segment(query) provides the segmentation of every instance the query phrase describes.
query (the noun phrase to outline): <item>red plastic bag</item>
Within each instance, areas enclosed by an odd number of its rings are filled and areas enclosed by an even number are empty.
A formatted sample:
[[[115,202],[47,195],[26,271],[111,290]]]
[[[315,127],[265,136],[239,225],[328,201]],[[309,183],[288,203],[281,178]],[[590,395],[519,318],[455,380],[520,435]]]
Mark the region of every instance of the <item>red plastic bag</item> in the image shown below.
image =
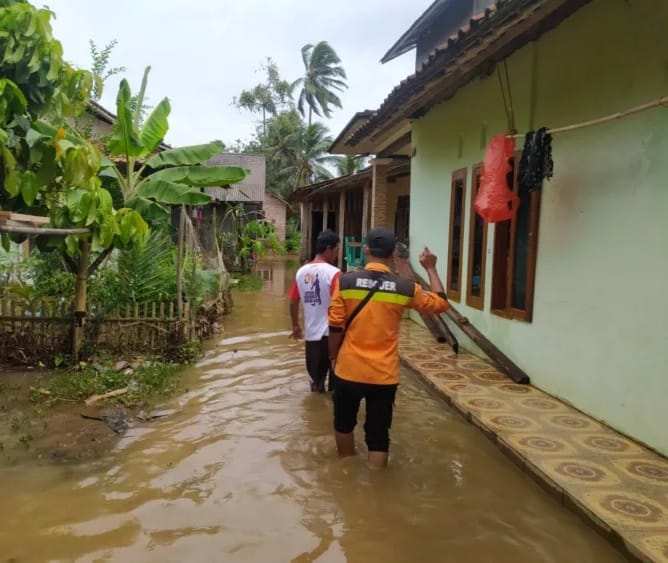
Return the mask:
[[[515,141],[504,133],[492,137],[486,149],[478,193],[474,205],[476,212],[486,221],[490,223],[501,222],[512,218],[516,212],[519,204],[519,199],[508,186],[507,176],[511,171],[509,160],[514,154],[515,146]]]

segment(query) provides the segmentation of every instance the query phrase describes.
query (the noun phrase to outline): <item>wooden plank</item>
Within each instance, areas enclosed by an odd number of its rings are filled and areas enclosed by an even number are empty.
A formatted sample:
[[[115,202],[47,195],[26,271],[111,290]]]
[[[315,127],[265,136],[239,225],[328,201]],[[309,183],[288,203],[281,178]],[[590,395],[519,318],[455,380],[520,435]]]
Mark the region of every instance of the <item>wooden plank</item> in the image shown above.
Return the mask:
[[[495,365],[515,382],[521,384],[530,384],[530,379],[528,375],[489,340],[476,328],[471,324],[469,320],[458,312],[450,302],[450,306],[445,314],[474,342],[478,345],[483,352],[493,361]],[[423,288],[429,288],[429,284],[417,274],[414,273],[417,279]]]
[[[0,211],[0,224],[9,224],[10,221],[24,223],[28,223],[36,225],[41,225],[46,224],[50,221],[48,217],[39,216],[17,213],[9,211]]]
[[[456,354],[459,350],[459,345],[457,339],[443,320],[439,315],[426,315],[420,314],[423,321],[434,337],[440,342],[446,342],[451,346]],[[430,288],[428,284],[425,285],[423,280],[418,276],[408,262],[408,272],[403,272],[399,275],[404,275],[417,282],[424,288],[429,290]],[[399,257],[407,259],[409,256],[408,247],[403,243],[397,243],[397,252]]]
[[[172,319],[174,318],[174,304],[175,303],[171,302],[169,304],[169,318]]]

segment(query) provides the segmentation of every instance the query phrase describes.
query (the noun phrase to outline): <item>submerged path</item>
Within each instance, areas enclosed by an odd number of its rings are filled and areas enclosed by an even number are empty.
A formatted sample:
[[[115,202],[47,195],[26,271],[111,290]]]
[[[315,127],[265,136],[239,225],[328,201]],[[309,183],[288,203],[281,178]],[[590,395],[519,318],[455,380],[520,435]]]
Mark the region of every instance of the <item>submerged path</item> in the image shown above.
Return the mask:
[[[236,294],[236,311],[227,319],[225,336],[210,344],[204,358],[184,375],[188,391],[160,408],[176,409],[172,416],[132,426],[112,451],[93,463],[29,465],[0,469],[0,517],[0,559],[21,562],[45,561],[230,562],[465,562],[474,561],[519,562],[610,563],[627,560],[575,513],[565,508],[499,451],[500,450],[406,368],[398,395],[389,470],[372,473],[364,463],[362,436],[358,434],[361,456],[340,461],[336,456],[332,434],[331,400],[325,395],[311,394],[304,370],[302,345],[289,341],[284,279],[290,276],[274,269],[263,294]]]

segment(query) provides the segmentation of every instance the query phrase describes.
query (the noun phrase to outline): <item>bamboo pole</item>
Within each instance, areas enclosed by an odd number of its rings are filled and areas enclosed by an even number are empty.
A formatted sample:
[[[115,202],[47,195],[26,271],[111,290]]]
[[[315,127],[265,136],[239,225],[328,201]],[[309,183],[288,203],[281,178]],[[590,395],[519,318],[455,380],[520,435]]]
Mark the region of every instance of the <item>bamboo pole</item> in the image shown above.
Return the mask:
[[[40,235],[56,235],[65,236],[71,234],[86,234],[90,232],[88,228],[59,228],[37,227],[24,226],[4,225],[0,225],[0,232]]]
[[[647,110],[656,108],[661,106],[668,107],[668,96],[631,108],[627,110],[599,118],[579,123],[552,129],[548,129],[547,133],[553,134],[571,131],[591,126],[603,124],[627,117]],[[525,134],[508,135],[508,137],[517,139],[524,138]]]
[[[72,353],[73,359],[73,365],[77,365],[80,360],[80,353],[83,340],[83,332],[85,323],[86,307],[89,253],[90,251],[90,244],[88,238],[80,241],[79,249],[80,251],[75,281],[74,319]]]
[[[176,282],[177,302],[177,310],[180,317],[183,305],[182,294],[183,263],[183,254],[185,223],[185,206],[182,204],[180,213],[178,237],[177,260],[177,278]]]

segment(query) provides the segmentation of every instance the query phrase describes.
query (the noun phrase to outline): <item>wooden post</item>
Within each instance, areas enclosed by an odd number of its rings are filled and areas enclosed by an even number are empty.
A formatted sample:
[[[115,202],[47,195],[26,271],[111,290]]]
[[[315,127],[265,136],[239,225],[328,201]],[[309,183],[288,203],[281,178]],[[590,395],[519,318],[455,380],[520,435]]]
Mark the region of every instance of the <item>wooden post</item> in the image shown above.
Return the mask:
[[[87,294],[87,285],[89,261],[90,244],[88,239],[80,240],[79,249],[80,253],[75,276],[74,320],[73,334],[72,355],[73,365],[76,366],[80,360],[80,354],[83,341],[83,334],[85,322]]]
[[[321,231],[323,231],[327,230],[328,226],[329,203],[329,198],[325,195],[323,199],[323,216],[322,227]]]
[[[338,233],[340,240],[340,244],[338,258],[338,266],[341,270],[343,266],[344,244],[345,214],[346,193],[345,190],[342,190],[339,195],[338,218]]]
[[[363,202],[362,213],[361,236],[365,238],[368,230],[368,223],[370,200],[370,187],[368,184],[363,187]]]
[[[184,235],[185,227],[185,206],[182,204],[180,212],[177,255],[177,277],[176,281],[177,307],[178,315],[181,316],[183,304],[182,297],[183,260]]]

